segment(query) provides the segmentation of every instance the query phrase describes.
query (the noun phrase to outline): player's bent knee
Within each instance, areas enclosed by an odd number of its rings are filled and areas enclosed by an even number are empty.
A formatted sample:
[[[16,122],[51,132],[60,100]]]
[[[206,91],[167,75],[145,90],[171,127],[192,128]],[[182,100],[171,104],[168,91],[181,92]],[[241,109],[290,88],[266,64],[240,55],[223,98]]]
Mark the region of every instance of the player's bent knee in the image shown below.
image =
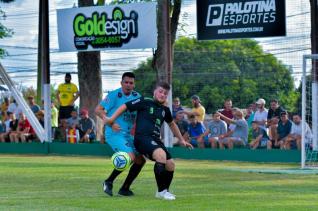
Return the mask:
[[[153,159],[158,162],[165,163],[166,163],[166,154],[164,150],[160,148],[159,148],[155,150],[154,151],[152,155]]]
[[[167,159],[166,166],[166,170],[169,171],[174,171],[175,169],[175,164],[173,160],[174,159],[169,159],[168,161]]]

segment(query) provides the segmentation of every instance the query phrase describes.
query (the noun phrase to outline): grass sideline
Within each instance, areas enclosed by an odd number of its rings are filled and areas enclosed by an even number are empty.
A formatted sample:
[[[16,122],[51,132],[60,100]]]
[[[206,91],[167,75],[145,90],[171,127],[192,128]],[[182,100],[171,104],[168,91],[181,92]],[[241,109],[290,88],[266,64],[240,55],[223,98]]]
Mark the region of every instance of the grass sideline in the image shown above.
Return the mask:
[[[275,210],[316,210],[318,205],[318,193],[317,189],[318,175],[264,174],[247,172],[233,171],[233,168],[252,169],[284,169],[297,168],[299,164],[267,164],[261,163],[179,160],[175,160],[177,168],[171,190],[178,198],[174,201],[157,200],[154,196],[156,189],[153,171],[153,163],[149,161],[131,189],[135,192],[135,197],[107,197],[102,191],[101,183],[111,169],[110,159],[97,157],[43,156],[0,155],[0,210],[166,210]],[[113,185],[116,193],[128,172],[124,172]]]

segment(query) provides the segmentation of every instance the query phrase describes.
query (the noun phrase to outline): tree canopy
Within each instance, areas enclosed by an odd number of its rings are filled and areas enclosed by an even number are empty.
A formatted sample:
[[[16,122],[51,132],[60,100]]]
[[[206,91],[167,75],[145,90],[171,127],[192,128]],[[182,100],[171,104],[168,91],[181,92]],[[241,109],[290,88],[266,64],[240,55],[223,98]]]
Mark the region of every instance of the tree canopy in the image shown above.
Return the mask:
[[[13,33],[14,32],[10,29],[9,29],[6,27],[0,22],[0,39],[4,39],[3,38],[11,36]],[[5,13],[2,9],[1,11],[1,6],[0,8],[0,19],[3,18],[5,18]],[[1,58],[5,55],[6,51],[5,50],[0,48],[0,58]],[[12,0],[0,0],[0,2],[8,3],[14,1]]]
[[[295,89],[293,80],[290,69],[271,54],[265,53],[262,48],[256,41],[251,39],[233,40],[207,41],[198,41],[195,39],[182,37],[176,41],[174,52],[173,83],[173,97],[180,97],[182,103],[190,106],[190,99],[193,94],[199,95],[208,112],[210,112],[223,107],[224,100],[230,98],[233,102],[234,107],[244,108],[259,98],[263,98],[267,100],[274,99],[278,99],[283,106],[290,111],[296,111],[296,104],[299,94]],[[137,77],[137,90],[146,95],[152,95],[152,88],[156,81],[156,72],[151,68],[152,59],[148,59],[147,61],[140,64],[138,68],[134,71]]]

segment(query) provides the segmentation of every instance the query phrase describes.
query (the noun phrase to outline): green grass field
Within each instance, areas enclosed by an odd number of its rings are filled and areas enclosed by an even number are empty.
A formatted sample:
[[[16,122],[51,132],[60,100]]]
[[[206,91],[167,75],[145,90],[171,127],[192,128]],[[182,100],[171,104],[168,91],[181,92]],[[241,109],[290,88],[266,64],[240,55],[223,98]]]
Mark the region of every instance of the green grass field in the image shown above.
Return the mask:
[[[101,185],[107,174],[111,171],[110,158],[81,157],[39,156],[26,156],[0,155],[0,210],[166,210],[266,210],[318,210],[318,175],[310,174],[278,174],[248,173],[235,170],[236,169],[287,169],[300,167],[299,165],[285,164],[263,164],[255,163],[176,160],[176,171],[171,190],[178,198],[174,201],[165,201],[154,198],[156,189],[153,171],[153,163],[149,161],[131,188],[136,195],[128,198],[119,196],[109,197],[103,193]],[[125,171],[114,184],[114,189],[116,193],[127,173]]]

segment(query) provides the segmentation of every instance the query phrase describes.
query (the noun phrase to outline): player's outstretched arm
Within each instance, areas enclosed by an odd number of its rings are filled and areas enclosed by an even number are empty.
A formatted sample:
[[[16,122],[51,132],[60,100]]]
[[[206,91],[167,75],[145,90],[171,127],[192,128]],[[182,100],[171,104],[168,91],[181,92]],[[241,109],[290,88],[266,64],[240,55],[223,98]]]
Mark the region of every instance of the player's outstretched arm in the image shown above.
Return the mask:
[[[173,120],[170,124],[169,122],[169,126],[172,132],[179,140],[179,144],[182,146],[189,147],[187,148],[193,149],[193,147],[190,143],[186,142],[181,134],[179,129],[174,121]]]
[[[127,108],[126,104],[124,104],[120,106],[110,118],[106,118],[106,122],[110,125],[112,125],[117,118],[125,111],[127,110]]]

